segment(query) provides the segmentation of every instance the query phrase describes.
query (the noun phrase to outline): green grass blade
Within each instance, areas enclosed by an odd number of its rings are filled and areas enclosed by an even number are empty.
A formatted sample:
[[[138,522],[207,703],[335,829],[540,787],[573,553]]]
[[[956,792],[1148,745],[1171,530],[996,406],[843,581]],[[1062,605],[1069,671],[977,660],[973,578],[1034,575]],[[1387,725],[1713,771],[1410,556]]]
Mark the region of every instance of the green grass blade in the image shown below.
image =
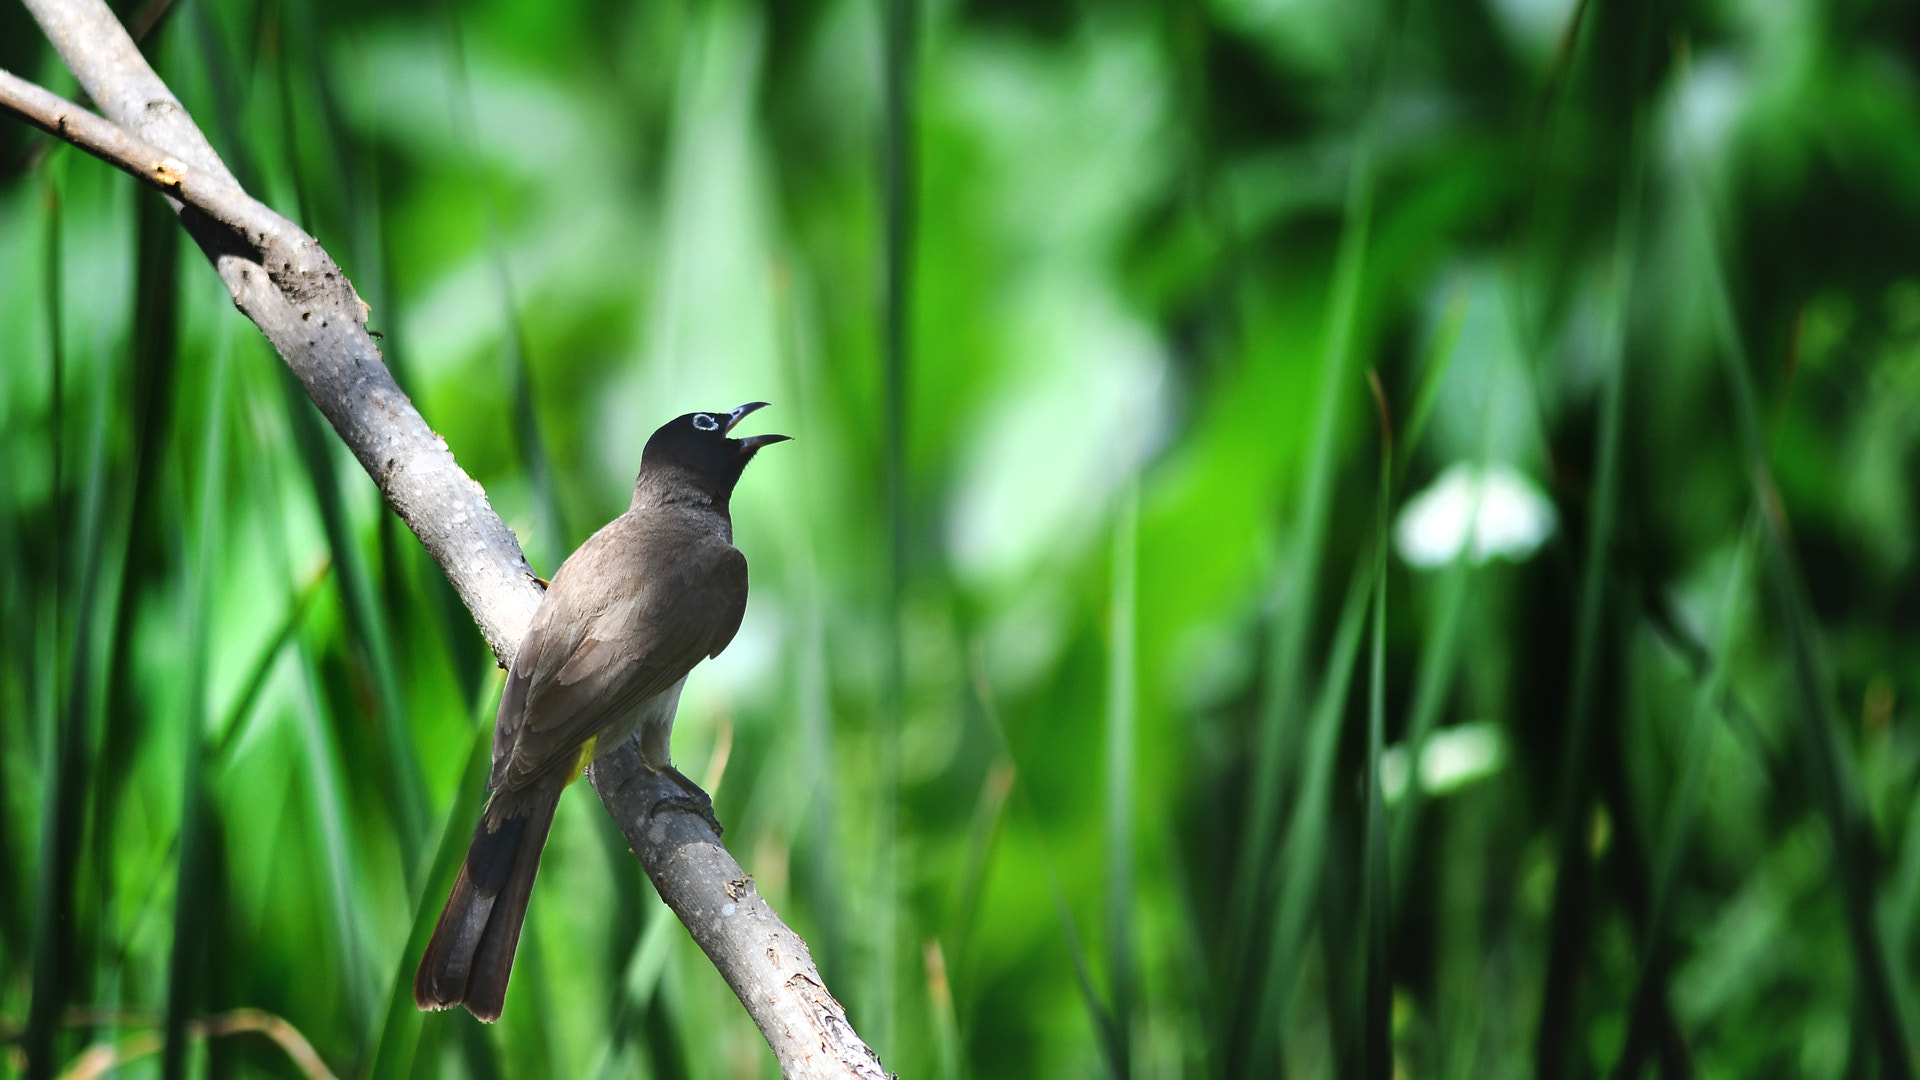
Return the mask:
[[[203,3],[183,4],[191,35],[194,58],[209,83],[211,109],[195,111],[204,132],[210,126],[222,159],[246,191],[262,197],[262,177],[253,141],[248,135],[242,117],[246,105],[244,89],[252,87],[258,58],[254,50],[243,50],[240,60],[242,70],[235,72],[221,44],[210,5]],[[265,9],[275,6],[271,0],[254,0],[253,20],[258,23]]]
[[[966,971],[967,956],[972,943],[989,866],[1002,829],[1008,799],[1014,780],[1014,768],[1005,758],[997,757],[988,767],[970,824],[966,850],[949,918],[946,939],[953,945],[947,959],[951,983],[959,980]],[[976,649],[976,681],[982,678]]]
[[[297,381],[282,368],[281,377],[287,415],[301,459],[312,484],[356,654],[363,660],[381,709],[378,724],[386,759],[381,765],[407,872],[415,875],[424,836],[425,803],[424,780],[411,734],[395,667],[393,646],[374,600],[364,558],[352,536],[328,431]]]
[[[1890,956],[1904,956],[1912,932],[1911,921],[1920,915],[1920,798],[1910,804],[1902,832],[1904,839],[1885,906],[1890,917],[1886,935],[1886,948]]]
[[[1840,742],[1841,720],[1835,712],[1816,619],[1806,597],[1791,542],[1785,507],[1775,486],[1760,423],[1746,345],[1740,332],[1714,235],[1711,202],[1701,189],[1691,215],[1700,231],[1699,250],[1706,253],[1705,274],[1710,315],[1731,396],[1741,450],[1759,509],[1762,568],[1786,639],[1802,735],[1819,807],[1832,835],[1833,858],[1866,1016],[1884,1076],[1900,1080],[1913,1076],[1913,1037],[1899,1003],[1912,1000],[1901,967],[1891,963],[1874,912],[1877,861],[1873,831],[1859,782]]]
[[[1372,585],[1373,603],[1369,666],[1363,847],[1361,874],[1364,911],[1361,932],[1361,971],[1363,975],[1360,1074],[1370,1080],[1384,1080],[1394,1073],[1394,1058],[1390,1035],[1391,969],[1389,961],[1389,927],[1392,910],[1384,800],[1381,790],[1381,756],[1384,750],[1385,704],[1385,627],[1387,616],[1387,554],[1390,541],[1391,484],[1394,464],[1392,438],[1385,398],[1377,377],[1370,372],[1382,423]]]
[[[677,1021],[683,1010],[675,999],[666,995],[653,995],[641,1011],[638,1026],[644,1037],[647,1060],[653,1080],[687,1080],[694,1074]],[[672,913],[661,903],[655,915],[656,922],[663,927],[678,924]]]
[[[62,210],[59,189],[51,181],[47,186],[43,274],[53,390],[51,429],[56,542],[50,574],[50,635],[42,652],[51,662],[43,666],[58,687],[68,640],[62,628],[74,625],[65,694],[53,694],[51,756],[44,764],[35,906],[31,1004],[22,1043],[28,1080],[53,1077],[59,1026],[72,991],[76,929],[74,915],[88,765],[85,723],[88,712],[87,642],[90,637],[91,581],[88,537],[76,533],[65,511],[66,354],[62,324]],[[71,568],[57,554],[68,549],[79,554]],[[76,598],[69,578],[76,574],[83,578]],[[66,613],[61,601],[71,599]]]
[[[484,213],[488,252],[502,321],[501,343],[511,397],[513,435],[533,500],[542,545],[553,566],[565,556],[569,539],[559,507],[554,472],[540,427],[529,367],[530,348],[525,323],[518,306],[494,192],[485,170],[476,165],[481,174],[477,182]],[[476,163],[481,159],[477,151],[479,123],[475,112],[458,9],[449,3],[442,5],[450,56],[453,60],[455,121],[462,139]]]
[[[1246,1006],[1266,1001],[1273,957],[1263,972],[1257,945],[1257,912],[1267,901],[1266,883],[1274,864],[1273,845],[1289,789],[1304,740],[1301,689],[1317,612],[1323,559],[1329,531],[1342,404],[1354,388],[1354,347],[1374,205],[1373,138],[1374,113],[1391,46],[1383,34],[1376,63],[1366,82],[1369,97],[1353,140],[1338,247],[1324,325],[1320,376],[1307,457],[1303,466],[1299,513],[1289,532],[1276,577],[1275,595],[1284,598],[1273,620],[1271,648],[1265,659],[1248,815],[1235,861],[1226,935],[1228,951],[1225,980],[1229,988],[1228,1032],[1260,1032],[1270,1014],[1246,1014]],[[1240,1034],[1229,1034],[1228,1072],[1239,1075],[1235,1062],[1248,1060]]]
[[[132,434],[126,537],[119,568],[122,595],[113,624],[104,697],[105,709],[93,820],[105,828],[116,820],[120,801],[131,788],[130,777],[138,753],[150,728],[148,709],[134,683],[138,620],[134,617],[140,595],[161,584],[170,570],[163,554],[175,549],[162,519],[163,464],[173,435],[181,298],[178,278],[181,226],[165,200],[148,196],[137,198],[135,305],[130,337],[129,406]],[[102,890],[113,888],[110,867],[101,867]]]
[[[181,733],[181,808],[171,954],[169,959],[161,1071],[166,1080],[179,1080],[187,1074],[188,1021],[200,1011],[207,973],[210,903],[209,802],[205,788],[205,764],[214,572],[219,563],[225,463],[226,364],[224,351],[215,354],[208,408],[209,421],[197,498],[199,519],[187,592],[187,672]]]
[[[669,996],[655,992],[665,971],[670,940],[681,926],[671,910],[654,894],[647,893],[638,908],[645,913],[645,924],[623,959],[610,1012],[610,1037],[593,1075],[601,1080],[613,1080],[624,1072],[635,1033],[640,1034],[653,1075],[663,1079],[684,1080],[690,1072],[675,1024],[676,1002]],[[623,851],[631,871],[631,854]]]
[[[494,270],[503,318],[508,322],[502,337],[511,388],[514,436],[532,495],[534,506],[552,565],[557,566],[569,549],[569,538],[559,506],[555,476],[539,423],[528,359],[530,352],[525,324],[520,314],[497,221],[490,219],[488,229]]]
[[[38,622],[33,613],[34,599],[21,559],[16,562],[14,574],[0,574],[0,684],[18,688],[21,722],[0,726],[0,763],[31,758],[30,746],[44,724],[33,698],[34,672],[43,668],[35,662]],[[30,929],[15,883],[0,886],[0,949],[10,958],[31,957]],[[0,550],[24,552],[18,479],[8,470],[0,470]],[[18,853],[10,830],[0,829],[0,867],[24,866],[26,860]],[[17,806],[7,769],[0,767],[0,806]]]
[[[1735,550],[1720,605],[1720,634],[1704,679],[1699,684],[1684,730],[1683,771],[1673,797],[1657,857],[1650,913],[1643,934],[1641,968],[1629,1014],[1627,1035],[1613,1074],[1616,1080],[1629,1080],[1638,1075],[1645,1057],[1653,1051],[1661,997],[1669,992],[1668,979],[1676,945],[1668,931],[1682,859],[1698,813],[1713,748],[1710,735],[1725,687],[1736,627],[1735,610],[1748,573],[1749,550],[1754,530],[1750,529]]]
[[[381,215],[378,190],[369,175],[378,164],[378,150],[359,138],[346,120],[333,68],[325,60],[325,51],[334,44],[334,25],[316,18],[314,7],[305,0],[283,0],[278,12],[285,21],[284,73],[291,71],[302,79],[303,92],[318,120],[310,134],[319,141],[317,156],[325,170],[308,189],[326,200],[324,219],[307,226],[318,234],[333,237],[329,246],[355,282],[355,288],[390,320],[391,289],[385,275],[376,232]],[[335,8],[323,7],[322,14],[333,15]]]
[[[1032,831],[1040,851],[1050,895],[1062,932],[1080,998],[1089,1016],[1106,1066],[1110,1073],[1117,1073],[1124,1055],[1117,1041],[1117,1030],[1107,1005],[1101,1000],[1086,956],[1086,952],[1046,839],[1046,830],[1030,794],[1020,782],[1018,764],[1000,718],[990,681],[986,678],[983,665],[976,661],[974,687],[983,716],[995,744],[997,763],[994,768],[1005,768],[1008,777],[1007,784],[1018,815]]]
[[[297,688],[290,706],[314,821],[319,830],[318,846],[325,856],[325,865],[312,873],[324,886],[340,979],[350,1001],[361,1007],[348,1013],[356,1034],[370,1036],[370,1019],[376,992],[356,927],[360,872],[358,855],[351,843],[349,785],[329,734],[328,708],[310,641],[297,631],[293,640]],[[287,553],[292,537],[273,454],[285,437],[285,428],[273,427],[262,389],[250,382],[246,414],[269,427],[255,433],[259,445],[240,457],[269,535],[281,538],[281,543],[266,545],[276,579],[296,581]],[[283,370],[261,375],[285,389]]]
[[[961,1080],[963,1073],[960,1057],[960,1035],[944,953],[936,939],[929,939],[924,948],[924,966],[928,982],[927,994],[931,1013],[929,1024],[934,1033],[935,1054],[940,1080]]]
[[[1460,554],[1450,563],[1440,578],[1439,602],[1416,675],[1403,744],[1414,777],[1427,739],[1435,728],[1452,689],[1458,662],[1458,644],[1470,571],[1467,545],[1463,545]],[[1463,287],[1450,298],[1439,325],[1418,366],[1420,377],[1403,435],[1398,441],[1393,479],[1404,478],[1451,367],[1470,306],[1471,294]],[[1404,881],[1414,829],[1426,799],[1419,783],[1409,783],[1395,811],[1390,815],[1387,866],[1390,880]],[[1405,891],[1390,891],[1394,914],[1401,912]],[[1485,430],[1492,432],[1491,417],[1482,417]],[[1487,412],[1494,398],[1489,394]]]
[[[1282,571],[1288,581],[1283,591],[1292,601],[1277,614],[1260,716],[1249,822],[1238,858],[1231,939],[1243,940],[1268,867],[1273,836],[1278,828],[1291,742],[1299,736],[1294,718],[1315,608],[1315,600],[1331,513],[1331,496],[1341,404],[1354,388],[1352,344],[1373,204],[1368,142],[1363,135],[1356,148],[1348,186],[1346,211],[1328,311],[1321,373],[1309,451],[1303,474],[1301,506]]]
[[[1550,921],[1549,957],[1536,1044],[1536,1074],[1543,1079],[1563,1075],[1574,1032],[1577,973],[1587,941],[1589,875],[1588,814],[1602,635],[1605,631],[1607,571],[1619,498],[1619,447],[1627,352],[1625,344],[1638,213],[1637,169],[1621,204],[1619,233],[1610,276],[1611,316],[1605,329],[1596,450],[1597,472],[1591,501],[1576,619],[1573,674],[1567,733],[1562,755],[1556,823],[1556,867]]]
[[[51,756],[44,762],[37,866],[41,867],[35,890],[31,1005],[21,1044],[26,1063],[23,1075],[29,1080],[53,1076],[54,1038],[70,987],[70,932],[62,915],[71,905],[72,884],[67,880],[62,852],[78,844],[78,823],[62,813],[62,806],[71,800],[68,790],[78,779],[78,750],[71,727],[61,714],[59,694],[48,694]],[[68,547],[69,527],[62,509],[65,477],[65,362],[61,312],[60,204],[58,188],[49,180],[44,203],[46,223],[43,276],[52,379],[50,441],[55,532],[57,538],[46,577],[52,588],[43,600],[40,672],[52,672],[55,684],[60,670],[63,585],[66,570],[59,554]]]
[[[796,891],[811,901],[820,927],[810,944],[826,978],[832,979],[852,974],[847,958],[848,925],[841,837],[843,792],[830,780],[837,772],[826,639],[826,619],[817,562],[808,551],[809,574],[804,593],[804,624],[810,631],[801,636],[797,668],[800,756],[808,775],[817,779],[809,798],[806,825],[812,857],[804,864],[797,862]]]
[[[1135,663],[1135,617],[1139,504],[1138,478],[1126,484],[1114,522],[1105,740],[1105,773],[1104,812],[1107,855],[1106,896],[1107,947],[1116,1077],[1124,1079],[1133,1075],[1132,1051],[1135,1003],[1134,904],[1135,819],[1134,778],[1137,756],[1137,711]]]
[[[491,716],[504,677],[496,677],[492,694],[481,697],[474,733],[453,801],[442,822],[434,862],[420,889],[408,941],[391,978],[384,1019],[376,1037],[371,1080],[400,1080],[415,1075],[414,1056],[424,1022],[447,1023],[442,1017],[430,1021],[415,1007],[412,994],[413,975],[458,873],[482,805],[491,763]]]
[[[1389,864],[1394,880],[1403,880],[1409,864],[1414,830],[1427,800],[1421,785],[1413,780],[1429,736],[1434,732],[1452,689],[1459,662],[1459,645],[1468,589],[1473,574],[1463,545],[1462,554],[1443,570],[1439,581],[1439,601],[1431,622],[1413,688],[1404,746],[1411,777],[1392,815]],[[1397,911],[1405,899],[1404,891],[1393,896]]]
[[[1627,340],[1633,307],[1646,153],[1644,123],[1639,106],[1631,106],[1619,136],[1626,159],[1621,170],[1611,249],[1600,269],[1599,325],[1595,352],[1600,366],[1594,478],[1590,498],[1579,594],[1576,601],[1573,672],[1566,733],[1559,773],[1553,894],[1549,917],[1548,959],[1535,1042],[1535,1075],[1542,1080],[1563,1076],[1572,1065],[1572,1048],[1581,1041],[1576,1028],[1579,977],[1590,945],[1589,916],[1591,865],[1588,827],[1597,708],[1594,700],[1601,691],[1602,638],[1609,626],[1607,596],[1615,522],[1618,514],[1622,410],[1630,352]],[[1580,36],[1581,17],[1570,23],[1568,48],[1593,47],[1593,34]],[[1631,48],[1627,57],[1632,71],[1644,70],[1644,43]]]
[[[111,371],[102,352],[93,352],[102,369],[93,374],[81,472],[70,478],[66,468],[68,357],[64,332],[65,208],[57,187],[48,184],[43,274],[54,395],[51,456],[54,466],[53,506],[56,551],[73,554],[71,563],[56,556],[48,581],[44,674],[50,678],[49,709],[53,728],[40,774],[43,780],[35,899],[32,994],[22,1045],[28,1076],[52,1076],[67,1004],[76,992],[90,992],[99,931],[97,898],[82,893],[83,863],[90,847],[86,819],[97,777],[99,703],[96,673],[112,663],[96,627],[104,620],[110,628],[119,617],[118,559],[109,557],[108,512],[109,417],[118,411]],[[102,862],[100,831],[93,831],[95,866]]]
[[[881,308],[881,445],[888,554],[885,619],[886,663],[877,739],[878,802],[872,955],[869,1043],[884,1057],[897,1052],[895,1024],[902,906],[899,842],[900,741],[906,705],[906,665],[903,619],[909,573],[908,415],[917,186],[915,88],[919,23],[918,0],[886,0],[882,48],[884,116],[882,133],[883,289]]]
[[[1397,441],[1398,470],[1401,474],[1412,460],[1458,351],[1457,346],[1471,307],[1471,295],[1468,289],[1458,288],[1449,298],[1433,337],[1417,366],[1419,381],[1401,436]]]
[[[410,887],[420,871],[427,816],[424,778],[411,732],[387,622],[377,600],[365,558],[353,536],[333,450],[334,439],[297,380],[286,368],[278,369],[293,438],[311,483],[331,554],[352,640],[351,648],[364,667],[378,702],[383,758],[379,766],[387,782],[388,800]],[[314,210],[297,151],[301,132],[294,91],[296,73],[287,49],[280,49],[277,73],[287,173],[295,192],[302,222],[314,229]]]
[[[1084,946],[1057,872],[1049,856],[1047,864],[1050,895],[1063,933],[1076,983],[1095,1030],[1109,1074],[1118,1076],[1125,1060],[1125,1051],[1120,1044],[1118,1027],[1109,1008],[1102,1002],[1095,984]]]
[[[842,985],[853,973],[847,968],[848,904],[844,891],[850,881],[842,862],[840,807],[845,794],[831,778],[837,774],[827,639],[827,588],[821,557],[828,518],[811,499],[793,532],[800,626],[795,659],[795,710],[798,721],[797,749],[804,775],[813,779],[806,794],[804,816],[794,843],[804,845],[806,857],[795,860],[795,899],[813,910],[817,928],[808,943],[829,985]],[[796,268],[787,288],[777,292],[787,385],[795,407],[795,424],[806,428],[822,411],[822,367],[815,343],[818,332],[811,317],[815,305],[806,275]],[[815,439],[791,444],[808,487],[828,473],[826,453]],[[964,936],[955,936],[955,965],[964,964]]]
[[[1269,870],[1279,885],[1270,934],[1263,954],[1254,960],[1260,965],[1253,1012],[1257,1027],[1239,1034],[1230,1048],[1246,1055],[1238,1075],[1271,1076],[1287,1028],[1292,992],[1300,973],[1324,874],[1327,828],[1340,730],[1367,615],[1375,564],[1369,557],[1357,565],[1346,596],[1308,726],[1300,787],[1279,855]]]
[[[615,990],[608,998],[605,1012],[610,1041],[625,1039],[618,1019],[623,1015],[625,992],[621,979],[626,959],[632,955],[642,937],[650,890],[622,833],[610,814],[594,814],[593,819],[601,855],[605,863],[610,884],[609,911],[605,919],[608,934],[603,971],[609,985]]]
[[[211,756],[216,770],[223,768],[275,668],[291,643],[296,641],[308,611],[330,578],[332,563],[328,560],[322,562],[307,583],[291,598],[286,616],[249,668],[240,689],[219,725],[217,740],[211,750]]]

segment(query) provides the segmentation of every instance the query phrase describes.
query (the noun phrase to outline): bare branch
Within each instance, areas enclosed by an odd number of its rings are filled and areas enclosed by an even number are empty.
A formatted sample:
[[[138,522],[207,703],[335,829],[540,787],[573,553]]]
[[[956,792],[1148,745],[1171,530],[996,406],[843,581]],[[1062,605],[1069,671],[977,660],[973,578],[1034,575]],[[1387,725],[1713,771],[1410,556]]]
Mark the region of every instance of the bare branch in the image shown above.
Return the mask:
[[[655,809],[686,795],[668,776],[645,769],[631,743],[595,762],[588,776],[657,890],[747,1008],[775,1054],[785,1080],[888,1080],[879,1058],[856,1034],[842,1005],[828,991],[804,941],[778,918],[702,816],[694,813],[655,813]]]
[[[270,340],[392,506],[446,573],[503,666],[509,665],[540,597],[517,540],[394,382],[365,326],[366,310],[345,275],[313,237],[246,194],[101,0],[24,0],[106,120],[0,71],[0,108],[87,150],[164,192],[180,209],[182,223],[212,261],[240,309]],[[679,789],[645,769],[630,745],[603,758],[592,769],[593,783],[661,895],[731,985],[791,1080],[873,1080],[887,1076],[823,983],[804,942],[778,919],[702,817],[671,804]]]
[[[86,92],[131,139],[117,144],[136,159],[139,142],[184,165],[181,222],[215,266],[240,310],[262,330],[394,509],[443,569],[503,666],[509,663],[540,596],[515,537],[396,384],[365,327],[366,309],[343,273],[316,239],[251,198],[244,213],[223,193],[240,189],[179,102],[153,72],[102,0],[25,0]],[[211,199],[211,212],[193,198]],[[76,141],[56,126],[52,133]],[[69,130],[78,118],[67,114]]]
[[[22,0],[69,68],[104,114],[132,134],[164,148],[175,157],[238,186],[233,177],[170,90],[151,69],[133,41],[105,3],[76,3],[65,0]]]
[[[89,111],[0,68],[0,107],[47,133],[68,142],[118,168],[157,191],[195,209],[240,236],[281,236],[298,228],[244,193],[223,167],[215,171],[192,166]]]

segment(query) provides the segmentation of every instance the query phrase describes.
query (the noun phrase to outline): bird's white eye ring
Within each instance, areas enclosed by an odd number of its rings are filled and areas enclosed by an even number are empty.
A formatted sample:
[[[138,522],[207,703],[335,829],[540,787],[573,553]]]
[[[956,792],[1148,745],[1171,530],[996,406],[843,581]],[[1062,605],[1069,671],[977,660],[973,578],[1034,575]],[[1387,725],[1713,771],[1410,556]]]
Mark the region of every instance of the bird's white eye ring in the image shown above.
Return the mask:
[[[693,426],[698,430],[705,431],[711,431],[718,430],[721,425],[717,418],[709,414],[695,414],[692,419]]]

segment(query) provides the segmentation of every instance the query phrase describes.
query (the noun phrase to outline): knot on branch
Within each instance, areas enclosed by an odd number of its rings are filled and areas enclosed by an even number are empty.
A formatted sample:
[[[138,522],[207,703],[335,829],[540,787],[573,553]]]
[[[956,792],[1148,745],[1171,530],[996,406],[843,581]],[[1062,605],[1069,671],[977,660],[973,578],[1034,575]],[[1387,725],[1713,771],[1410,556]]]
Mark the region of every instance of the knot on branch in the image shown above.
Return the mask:
[[[812,1015],[816,1030],[820,1032],[820,1051],[862,1080],[896,1080],[885,1069],[878,1057],[859,1037],[848,1020],[845,1009],[821,983],[806,972],[796,972],[785,982],[785,988],[795,997],[804,1003]]]
[[[169,156],[156,164],[153,170],[155,181],[164,186],[177,189],[183,184],[188,166],[186,164]]]

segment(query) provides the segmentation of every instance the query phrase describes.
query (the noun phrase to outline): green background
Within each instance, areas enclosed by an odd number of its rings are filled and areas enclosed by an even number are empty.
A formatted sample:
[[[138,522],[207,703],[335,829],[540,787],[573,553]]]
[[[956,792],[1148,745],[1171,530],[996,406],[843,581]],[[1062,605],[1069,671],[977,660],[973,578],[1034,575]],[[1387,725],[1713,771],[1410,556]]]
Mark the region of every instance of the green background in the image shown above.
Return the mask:
[[[747,430],[793,434],[749,469],[733,507],[754,590],[738,640],[691,677],[675,734],[677,763],[711,784],[732,851],[803,937],[858,1028],[903,1077],[1712,1075],[1911,1076],[1920,1039],[1919,571],[1914,484],[1920,413],[1920,8],[1870,0],[1570,4],[1560,0],[941,1],[914,5],[912,95],[889,89],[883,0],[408,3],[182,0],[140,9],[148,55],[249,190],[317,235],[355,281],[396,376],[545,572],[624,505],[645,436],[673,414],[771,400]],[[142,1057],[157,1032],[249,1007],[285,1018],[337,1076],[771,1077],[772,1056],[583,787],[562,802],[500,1024],[412,1011],[409,966],[474,816],[498,673],[456,599],[151,192],[11,121],[0,128],[0,132],[0,1050],[50,1044],[49,1071],[104,1043],[133,1059],[121,1075],[299,1076],[288,1055],[258,1033],[189,1038]],[[1527,556],[1416,569],[1379,541],[1406,501],[1456,462],[1505,463],[1551,500],[1559,528]],[[1374,756],[1416,760],[1455,728],[1499,751],[1454,780],[1374,806]],[[909,116],[911,273],[888,270],[888,106]],[[0,9],[0,66],[78,96],[24,10]],[[889,423],[887,297],[904,303],[903,413]]]

